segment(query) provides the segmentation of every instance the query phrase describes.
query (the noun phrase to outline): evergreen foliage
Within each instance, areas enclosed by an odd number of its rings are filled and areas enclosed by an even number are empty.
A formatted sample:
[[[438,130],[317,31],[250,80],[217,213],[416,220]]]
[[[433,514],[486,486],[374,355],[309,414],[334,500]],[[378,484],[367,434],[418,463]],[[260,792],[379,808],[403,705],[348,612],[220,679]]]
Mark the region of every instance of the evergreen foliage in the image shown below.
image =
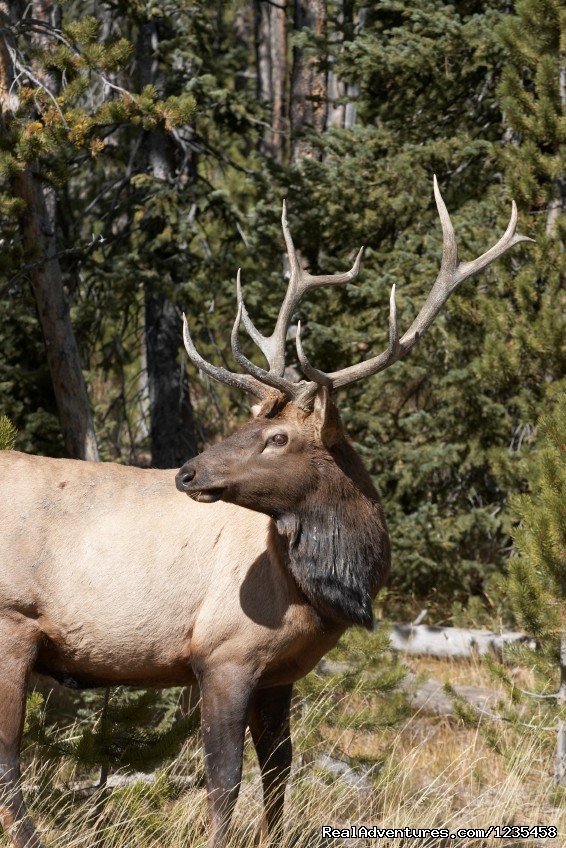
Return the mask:
[[[536,734],[550,752],[549,742],[557,736],[555,776],[565,786],[566,698],[566,671],[564,647],[566,639],[566,398],[563,394],[551,410],[538,422],[536,430],[537,444],[525,462],[525,475],[529,481],[529,492],[512,498],[511,505],[519,521],[513,531],[515,554],[509,560],[505,588],[517,623],[536,639],[536,648],[525,646],[510,648],[501,663],[490,657],[483,658],[492,677],[505,688],[508,697],[500,702],[494,722],[488,722],[475,710],[468,710],[466,720],[477,726],[488,742],[493,739],[497,751],[497,724],[502,719],[512,725],[520,734]],[[528,668],[532,676],[532,683],[528,690],[518,686],[515,672],[519,665]]]
[[[526,466],[529,493],[513,501],[522,523],[513,536],[520,555],[509,560],[509,588],[513,608],[520,623],[540,640],[544,656],[558,660],[558,634],[564,627],[566,545],[565,476],[566,407],[563,402],[566,385],[566,336],[565,332],[566,292],[563,247],[566,234],[564,160],[566,94],[564,88],[565,70],[563,48],[565,19],[561,3],[527,0],[517,3],[515,15],[505,20],[498,30],[508,56],[499,88],[501,102],[514,139],[502,152],[508,180],[518,198],[536,212],[534,266],[518,272],[510,350],[505,362],[517,387],[517,404],[527,409],[533,422],[541,415],[537,449]]]
[[[67,760],[80,770],[88,773],[95,769],[106,773],[120,769],[151,772],[177,755],[183,743],[198,730],[199,712],[195,710],[180,716],[178,709],[178,690],[163,692],[153,689],[141,691],[120,687],[111,689],[107,697],[104,691],[82,697],[78,704],[79,721],[66,728],[61,722],[61,708],[35,691],[28,700],[24,742],[26,748],[35,750],[45,760]]]
[[[1,414],[0,419],[0,450],[12,450],[15,445],[16,435],[16,430],[7,417]]]
[[[395,726],[410,713],[406,695],[399,688],[407,671],[397,654],[391,651],[387,626],[382,622],[371,635],[358,629],[349,630],[341,640],[339,646],[333,650],[323,662],[328,664],[326,671],[317,670],[298,682],[296,689],[304,705],[308,705],[309,721],[302,724],[300,736],[294,741],[299,751],[306,752],[317,744],[322,744],[328,728],[358,728],[369,732]],[[368,756],[365,763],[380,766]]]
[[[552,412],[541,421],[537,429],[538,444],[528,463],[530,492],[515,498],[513,502],[520,523],[513,533],[518,555],[509,559],[509,592],[512,605],[520,625],[537,639],[541,651],[556,664],[558,660],[560,635],[566,628],[566,401],[562,396]]]

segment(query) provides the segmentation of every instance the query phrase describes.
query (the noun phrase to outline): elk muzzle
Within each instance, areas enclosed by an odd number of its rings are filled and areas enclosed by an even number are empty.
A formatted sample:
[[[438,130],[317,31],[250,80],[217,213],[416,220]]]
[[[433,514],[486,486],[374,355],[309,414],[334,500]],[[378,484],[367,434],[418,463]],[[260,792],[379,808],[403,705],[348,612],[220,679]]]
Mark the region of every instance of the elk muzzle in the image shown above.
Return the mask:
[[[209,474],[201,469],[200,474],[196,457],[186,462],[181,468],[177,474],[175,480],[177,489],[181,492],[185,493],[198,502],[211,503],[215,502],[221,499],[224,490],[224,486],[213,486]]]

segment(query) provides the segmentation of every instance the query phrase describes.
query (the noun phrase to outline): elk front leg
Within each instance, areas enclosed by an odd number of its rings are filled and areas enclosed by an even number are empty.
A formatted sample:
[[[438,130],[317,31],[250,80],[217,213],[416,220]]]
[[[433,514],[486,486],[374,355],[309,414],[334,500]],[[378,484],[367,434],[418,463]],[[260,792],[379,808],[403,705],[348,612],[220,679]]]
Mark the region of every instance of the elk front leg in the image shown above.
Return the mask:
[[[33,624],[0,619],[0,644],[2,649],[0,657],[0,821],[16,848],[41,848],[38,835],[28,816],[20,785],[20,773],[19,752],[25,713],[27,685],[36,650],[36,637]]]
[[[255,684],[240,667],[233,665],[226,666],[198,675],[201,692],[201,723],[205,762],[205,769],[211,825],[209,848],[222,848],[226,845],[228,829],[240,787],[244,740],[249,702]]]
[[[277,842],[281,836],[282,819],[285,790],[291,769],[292,749],[289,720],[292,689],[292,684],[257,690],[253,695],[249,715],[249,725],[260,766],[262,777],[265,814],[265,828],[269,839],[273,842]]]

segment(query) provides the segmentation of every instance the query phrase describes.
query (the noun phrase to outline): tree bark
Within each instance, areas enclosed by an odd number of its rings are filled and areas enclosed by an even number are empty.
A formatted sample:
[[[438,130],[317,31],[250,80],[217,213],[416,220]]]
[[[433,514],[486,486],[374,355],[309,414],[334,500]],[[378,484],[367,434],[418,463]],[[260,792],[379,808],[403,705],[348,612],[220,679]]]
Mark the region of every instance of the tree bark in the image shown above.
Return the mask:
[[[334,34],[334,48],[329,56],[328,89],[327,126],[349,129],[355,125],[357,116],[356,98],[359,94],[359,87],[357,83],[345,83],[338,75],[333,68],[337,56],[343,49],[344,42],[351,39],[354,33],[354,5],[352,0],[343,0],[341,12],[338,16],[339,27]],[[359,13],[357,29],[361,29],[364,25],[366,14],[366,9],[362,8]]]
[[[312,158],[320,158],[320,154],[315,145],[305,135],[312,130],[322,134],[326,125],[327,99],[327,82],[326,73],[319,60],[318,56],[312,55],[302,47],[295,47],[293,55],[293,67],[291,93],[291,129],[292,145],[291,158],[294,163],[303,157]],[[325,35],[326,21],[326,12],[324,0],[295,0],[295,30],[300,31],[306,29],[311,30],[318,39]]]
[[[285,0],[276,5],[265,0],[254,0],[257,77],[257,90],[258,100],[270,106],[271,129],[266,129],[262,138],[261,147],[262,152],[281,165],[284,159],[287,122],[286,109],[287,63],[287,29]]]
[[[177,468],[196,453],[193,413],[184,358],[179,358],[179,343],[181,336],[181,316],[178,308],[164,294],[147,292],[145,300],[146,320],[146,343],[151,423],[150,428],[152,455],[152,466],[159,468]]]
[[[547,208],[546,235],[551,238],[555,236],[558,222],[564,209],[566,196],[566,179],[562,171],[556,178],[553,183],[552,194],[553,195]],[[566,65],[561,62],[559,68],[559,90],[562,115],[566,114]]]
[[[348,0],[344,0],[341,11],[337,15],[337,26],[332,34],[329,55],[329,66],[327,82],[328,98],[326,123],[328,127],[334,127],[343,128],[345,123],[345,108],[344,97],[346,93],[346,86],[344,82],[338,75],[334,69],[336,59],[342,51],[344,41],[348,15],[351,10],[351,4]]]
[[[179,358],[182,337],[180,310],[158,286],[145,290],[145,352],[149,398],[152,465],[159,468],[178,467],[197,452],[192,405],[190,398],[188,377],[183,359]],[[174,143],[164,130],[156,129],[145,133],[141,148],[143,166],[157,180],[173,185],[176,167]],[[164,80],[158,62],[159,38],[158,24],[152,20],[141,23],[138,44],[138,72],[140,89],[150,83],[163,90]]]
[[[65,445],[67,453],[73,458],[97,461],[99,457],[88,398],[80,363],[79,353],[71,323],[69,309],[64,290],[60,265],[57,257],[55,228],[47,206],[40,175],[28,168],[13,180],[13,193],[27,204],[20,222],[25,255],[34,263],[29,275],[36,302]],[[42,260],[40,264],[36,264],[38,255]]]
[[[73,331],[57,251],[56,222],[56,198],[51,188],[44,186],[38,166],[25,168],[11,181],[14,195],[24,201],[25,207],[20,223],[24,252],[31,264],[29,275],[36,302],[66,450],[71,457],[98,461],[98,452],[87,392],[81,368],[78,348]],[[13,87],[14,71],[7,45],[3,39],[0,51],[0,98],[2,110],[2,130],[5,131],[6,121],[17,106],[17,96]],[[33,6],[33,15],[55,25],[60,18],[57,4],[38,1]],[[0,21],[10,21],[10,3],[1,2],[0,7]],[[43,83],[49,87],[50,79],[45,75]]]

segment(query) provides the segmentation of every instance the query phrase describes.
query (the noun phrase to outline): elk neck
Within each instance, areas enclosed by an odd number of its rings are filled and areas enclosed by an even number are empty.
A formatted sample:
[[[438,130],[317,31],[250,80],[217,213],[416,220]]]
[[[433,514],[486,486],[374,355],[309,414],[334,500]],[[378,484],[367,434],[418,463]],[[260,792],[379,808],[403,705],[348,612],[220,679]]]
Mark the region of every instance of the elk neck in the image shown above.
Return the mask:
[[[324,619],[341,626],[360,625],[370,629],[373,625],[372,600],[387,578],[390,564],[390,546],[386,523],[378,495],[360,458],[350,444],[342,440],[331,452],[332,457],[317,461],[317,484],[296,511],[279,516],[275,520],[277,547],[293,578],[310,603]]]

